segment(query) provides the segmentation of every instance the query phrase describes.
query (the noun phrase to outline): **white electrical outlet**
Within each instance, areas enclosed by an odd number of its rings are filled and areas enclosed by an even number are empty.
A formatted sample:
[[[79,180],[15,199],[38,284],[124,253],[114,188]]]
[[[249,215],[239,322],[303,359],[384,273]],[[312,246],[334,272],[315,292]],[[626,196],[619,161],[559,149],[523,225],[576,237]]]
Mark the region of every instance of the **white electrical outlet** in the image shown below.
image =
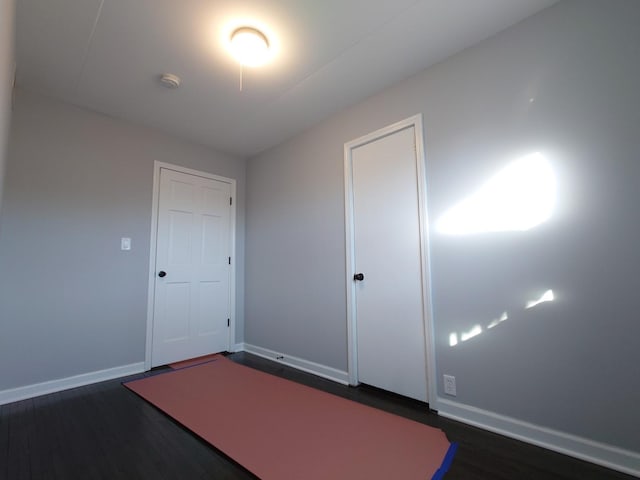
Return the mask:
[[[448,375],[443,375],[444,383],[444,393],[452,396],[456,396],[456,381],[454,376]]]

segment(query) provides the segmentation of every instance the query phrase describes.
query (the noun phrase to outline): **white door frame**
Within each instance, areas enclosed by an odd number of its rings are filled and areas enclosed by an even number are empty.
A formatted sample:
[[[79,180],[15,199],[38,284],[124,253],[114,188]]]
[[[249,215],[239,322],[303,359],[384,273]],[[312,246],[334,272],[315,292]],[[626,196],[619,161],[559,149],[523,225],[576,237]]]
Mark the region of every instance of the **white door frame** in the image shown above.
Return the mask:
[[[358,385],[356,302],[355,283],[353,279],[355,268],[354,212],[352,154],[354,149],[407,128],[414,126],[416,151],[416,169],[418,184],[418,201],[421,267],[423,316],[425,337],[425,354],[427,365],[427,401],[431,408],[436,408],[437,390],[435,367],[435,352],[430,289],[430,282],[428,232],[426,193],[426,181],[422,118],[422,113],[408,118],[346,143],[344,147],[345,211],[346,265],[348,348],[348,372],[350,385]]]
[[[178,172],[202,177],[230,184],[232,202],[230,216],[230,251],[231,259],[230,282],[230,325],[227,342],[228,350],[235,343],[236,317],[236,247],[236,180],[159,161],[154,161],[153,193],[150,239],[147,316],[145,360],[145,371],[151,370],[151,359],[153,344],[153,329],[155,297],[157,234],[158,222],[158,213],[160,189],[160,172],[162,168]]]

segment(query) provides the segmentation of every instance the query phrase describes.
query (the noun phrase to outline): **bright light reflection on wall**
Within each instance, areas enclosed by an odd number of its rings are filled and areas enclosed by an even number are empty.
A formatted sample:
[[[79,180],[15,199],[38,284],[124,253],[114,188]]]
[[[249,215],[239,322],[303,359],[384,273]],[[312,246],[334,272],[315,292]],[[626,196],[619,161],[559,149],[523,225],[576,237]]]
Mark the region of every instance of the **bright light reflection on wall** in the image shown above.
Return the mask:
[[[554,300],[555,299],[554,294],[552,290],[546,290],[548,291],[544,292],[540,298],[536,300],[528,301],[525,308],[528,309],[532,308],[542,303],[550,302]]]
[[[489,329],[493,328],[508,319],[508,315],[507,312],[503,312],[503,313],[500,318],[494,320],[486,327]]]
[[[516,231],[526,231],[548,220],[553,212],[556,199],[556,180],[550,164],[542,154],[535,152],[511,163],[484,184],[480,189],[445,212],[436,223],[437,232],[452,235],[465,235],[489,232]]]
[[[449,334],[449,344],[452,348],[460,343],[458,342],[464,342],[483,333],[483,329],[481,325],[475,325],[471,330],[461,333],[459,338],[457,333],[453,332]],[[538,299],[527,302],[525,309],[530,309],[540,304],[555,301],[555,296],[553,290],[549,289],[542,294]],[[487,330],[491,329],[509,319],[508,313],[505,310],[500,317],[491,321],[487,326]]]
[[[461,335],[461,341],[466,341],[476,336],[480,335],[483,331],[482,327],[479,325],[475,325],[472,329],[467,332],[463,332]]]

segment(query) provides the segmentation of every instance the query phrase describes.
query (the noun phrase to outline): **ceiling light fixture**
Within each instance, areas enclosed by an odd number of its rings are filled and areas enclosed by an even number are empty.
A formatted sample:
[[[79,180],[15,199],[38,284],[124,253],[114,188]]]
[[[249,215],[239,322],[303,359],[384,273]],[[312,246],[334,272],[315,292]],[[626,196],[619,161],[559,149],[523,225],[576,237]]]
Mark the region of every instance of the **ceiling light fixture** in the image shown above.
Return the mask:
[[[252,67],[257,67],[266,63],[270,58],[271,54],[269,41],[265,34],[261,31],[252,27],[244,26],[236,29],[231,33],[229,45],[230,51],[233,56],[240,64],[240,83],[239,88],[242,93],[243,89],[243,70],[245,66]]]
[[[256,28],[244,26],[236,29],[231,35],[231,50],[233,55],[242,66],[256,67],[264,64],[269,58],[269,42],[265,34]]]

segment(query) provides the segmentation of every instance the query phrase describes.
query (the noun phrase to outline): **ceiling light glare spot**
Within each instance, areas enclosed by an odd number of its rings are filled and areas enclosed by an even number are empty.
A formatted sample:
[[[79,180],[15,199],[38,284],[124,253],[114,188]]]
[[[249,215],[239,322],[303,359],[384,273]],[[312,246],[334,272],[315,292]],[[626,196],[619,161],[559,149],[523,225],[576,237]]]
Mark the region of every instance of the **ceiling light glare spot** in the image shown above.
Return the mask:
[[[266,36],[260,31],[251,27],[240,27],[231,34],[231,50],[233,55],[240,64],[244,66],[255,67],[262,65],[268,61],[270,55],[269,46],[269,42]]]

